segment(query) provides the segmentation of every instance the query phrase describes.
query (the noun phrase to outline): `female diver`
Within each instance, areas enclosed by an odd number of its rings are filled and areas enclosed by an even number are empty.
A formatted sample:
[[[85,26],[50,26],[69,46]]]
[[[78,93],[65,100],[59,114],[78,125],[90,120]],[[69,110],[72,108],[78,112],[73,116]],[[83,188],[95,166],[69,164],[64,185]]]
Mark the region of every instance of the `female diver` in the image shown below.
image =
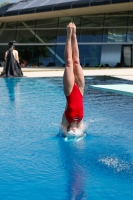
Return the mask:
[[[71,23],[68,24],[67,29],[67,37],[66,42],[64,55],[66,64],[64,72],[63,79],[64,93],[66,97],[66,108],[63,114],[62,118],[61,127],[63,134],[64,137],[69,136],[74,136],[79,137],[83,136],[84,128],[82,118],[83,120],[84,112],[83,100],[84,86],[85,84],[83,72],[82,68],[80,64],[79,56],[79,52],[76,34],[76,28],[75,24],[71,22]]]

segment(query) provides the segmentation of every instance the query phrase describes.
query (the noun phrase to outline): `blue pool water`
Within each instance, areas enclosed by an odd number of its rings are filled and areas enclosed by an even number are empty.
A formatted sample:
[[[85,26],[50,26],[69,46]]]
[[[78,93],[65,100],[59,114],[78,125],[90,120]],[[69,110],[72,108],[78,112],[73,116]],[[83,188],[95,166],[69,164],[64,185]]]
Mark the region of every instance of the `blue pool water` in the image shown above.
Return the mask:
[[[86,125],[87,136],[79,141],[66,141],[62,138],[57,136],[62,115],[65,105],[65,98],[62,89],[62,78],[30,78],[0,79],[0,199],[3,200],[91,200],[133,200],[133,98],[112,93],[108,93],[91,89],[87,86],[94,84],[101,84],[132,83],[129,81],[119,80],[114,78],[104,77],[86,77],[86,82],[84,98],[85,112],[84,121]]]

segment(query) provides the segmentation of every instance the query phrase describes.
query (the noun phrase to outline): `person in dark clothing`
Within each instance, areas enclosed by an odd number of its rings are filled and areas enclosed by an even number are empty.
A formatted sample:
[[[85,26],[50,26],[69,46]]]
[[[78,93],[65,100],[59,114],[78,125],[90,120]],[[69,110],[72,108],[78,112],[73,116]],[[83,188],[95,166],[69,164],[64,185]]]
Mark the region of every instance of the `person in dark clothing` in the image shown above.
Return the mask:
[[[10,41],[8,45],[9,46],[9,50],[5,53],[5,64],[2,72],[0,76],[0,77],[4,78],[11,77],[23,77],[23,75],[19,62],[18,51],[16,50],[15,49],[13,42],[14,41]]]

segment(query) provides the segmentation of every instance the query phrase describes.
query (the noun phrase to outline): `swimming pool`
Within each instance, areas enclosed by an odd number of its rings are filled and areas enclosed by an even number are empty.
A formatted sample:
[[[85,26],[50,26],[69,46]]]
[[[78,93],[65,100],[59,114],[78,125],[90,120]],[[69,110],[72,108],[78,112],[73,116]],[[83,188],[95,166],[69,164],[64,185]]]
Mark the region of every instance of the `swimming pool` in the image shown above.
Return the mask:
[[[64,141],[64,139],[56,136],[59,130],[59,126],[64,108],[65,104],[65,98],[62,89],[62,78],[18,78],[0,79],[0,147],[0,199],[13,200],[68,200],[73,199],[80,200],[84,199],[91,200],[119,200],[129,200],[133,199],[133,142],[133,98],[112,93],[108,93],[97,90],[90,89],[88,86],[93,84],[128,83],[132,82],[103,76],[104,77],[86,77],[85,96],[84,94],[85,115],[84,120],[87,126],[87,136],[81,140],[77,141]]]

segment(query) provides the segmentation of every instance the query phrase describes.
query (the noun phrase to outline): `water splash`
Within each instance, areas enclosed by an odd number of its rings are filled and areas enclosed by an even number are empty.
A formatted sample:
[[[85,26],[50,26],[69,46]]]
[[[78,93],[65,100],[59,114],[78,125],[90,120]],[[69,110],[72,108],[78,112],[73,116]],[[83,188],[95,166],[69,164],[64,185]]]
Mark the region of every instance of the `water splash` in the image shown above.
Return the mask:
[[[65,141],[78,141],[84,138],[87,134],[86,129],[84,124],[84,128],[83,131],[79,130],[78,130],[75,132],[72,131],[72,130],[68,132],[67,131],[67,135],[68,136],[64,137],[63,129],[62,131],[62,127],[60,124],[59,129],[59,133],[56,135],[59,137],[64,138]]]
[[[115,158],[111,157],[105,157],[107,158],[103,158],[99,159],[99,162],[101,162],[105,165],[111,168],[116,169],[117,172],[124,171],[130,171],[130,167],[128,163],[124,162],[125,161],[118,159],[116,156]]]

